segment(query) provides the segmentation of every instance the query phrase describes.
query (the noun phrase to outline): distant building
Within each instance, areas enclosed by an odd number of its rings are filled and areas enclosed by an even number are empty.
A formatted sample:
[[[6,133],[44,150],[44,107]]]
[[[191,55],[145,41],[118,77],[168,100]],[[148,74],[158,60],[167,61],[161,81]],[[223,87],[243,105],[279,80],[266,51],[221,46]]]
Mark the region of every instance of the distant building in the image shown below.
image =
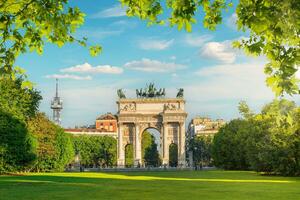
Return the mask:
[[[80,127],[65,129],[65,132],[70,133],[70,134],[79,136],[80,135],[84,135],[103,136],[110,136],[116,138],[117,138],[117,120],[116,116],[111,113],[106,113],[106,114],[99,116],[96,120],[95,125]]]
[[[117,132],[117,120],[116,116],[111,113],[106,113],[106,114],[99,116],[96,120],[96,129],[99,130],[107,132]]]
[[[211,118],[205,117],[197,117],[192,119],[188,126],[187,136],[190,137],[192,137],[196,135],[205,135],[203,136],[213,135],[218,132],[218,131],[225,123],[226,122],[222,119],[212,120]]]

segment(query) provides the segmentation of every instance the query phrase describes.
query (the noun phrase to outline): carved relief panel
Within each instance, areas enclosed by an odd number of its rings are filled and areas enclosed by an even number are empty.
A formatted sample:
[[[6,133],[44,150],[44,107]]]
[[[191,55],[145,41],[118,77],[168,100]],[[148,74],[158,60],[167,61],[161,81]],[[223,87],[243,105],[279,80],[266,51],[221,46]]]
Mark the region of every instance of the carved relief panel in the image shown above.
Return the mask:
[[[164,105],[164,110],[167,111],[175,111],[180,109],[178,104],[176,103],[168,103]]]
[[[133,103],[128,103],[124,104],[121,104],[120,107],[120,111],[131,112],[136,111],[136,105]]]
[[[169,143],[178,143],[178,138],[179,128],[178,124],[172,123],[168,125],[168,133],[167,138]]]

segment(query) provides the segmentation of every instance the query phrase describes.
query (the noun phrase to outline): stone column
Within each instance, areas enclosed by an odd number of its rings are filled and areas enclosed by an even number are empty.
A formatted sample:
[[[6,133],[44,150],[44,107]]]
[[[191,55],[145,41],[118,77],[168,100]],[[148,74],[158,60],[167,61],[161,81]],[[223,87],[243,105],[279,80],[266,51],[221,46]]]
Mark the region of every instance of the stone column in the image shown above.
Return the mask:
[[[165,121],[163,124],[163,165],[167,165],[168,167],[169,163],[169,152],[168,137],[168,125]]]
[[[162,160],[164,156],[164,151],[163,146],[164,148],[164,141],[163,143],[164,139],[164,133],[163,135],[164,130],[164,126],[162,124],[159,130],[160,134],[159,139],[160,137],[160,148],[159,155]]]
[[[118,123],[118,156],[117,163],[118,167],[120,167],[121,168],[125,166],[125,150],[123,144],[123,126],[122,128],[123,124],[122,123]]]
[[[141,145],[140,130],[140,126],[137,122],[135,125],[135,138],[134,136],[135,140],[134,139],[135,143],[135,155],[134,166],[137,167],[141,165]]]
[[[178,159],[179,157],[179,167],[185,167],[186,165],[186,161],[185,156],[186,158],[185,151],[185,123],[181,123],[179,124],[180,130],[180,136],[179,140],[180,142],[180,146],[177,147],[181,150],[179,150],[180,153]]]
[[[178,126],[176,130],[177,130],[176,137],[177,135],[177,144],[176,142],[178,149],[178,153],[177,151],[178,155],[178,165],[179,163],[181,152],[181,147],[180,149],[181,145],[181,126],[179,122],[178,125]]]

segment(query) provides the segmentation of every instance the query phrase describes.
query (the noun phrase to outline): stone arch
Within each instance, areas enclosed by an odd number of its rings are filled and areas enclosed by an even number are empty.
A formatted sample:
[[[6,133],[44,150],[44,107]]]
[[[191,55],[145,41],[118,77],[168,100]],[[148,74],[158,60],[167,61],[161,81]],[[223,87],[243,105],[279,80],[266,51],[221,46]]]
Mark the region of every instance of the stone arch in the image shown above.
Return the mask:
[[[124,166],[125,160],[124,145],[132,141],[134,152],[134,163],[135,167],[140,167],[142,159],[141,144],[142,135],[144,131],[150,128],[156,129],[160,134],[161,151],[159,152],[162,158],[163,165],[169,166],[169,145],[174,142],[178,145],[178,165],[185,167],[185,120],[187,116],[186,112],[184,110],[185,100],[181,98],[148,98],[128,99],[125,98],[117,100],[118,108],[118,166]]]

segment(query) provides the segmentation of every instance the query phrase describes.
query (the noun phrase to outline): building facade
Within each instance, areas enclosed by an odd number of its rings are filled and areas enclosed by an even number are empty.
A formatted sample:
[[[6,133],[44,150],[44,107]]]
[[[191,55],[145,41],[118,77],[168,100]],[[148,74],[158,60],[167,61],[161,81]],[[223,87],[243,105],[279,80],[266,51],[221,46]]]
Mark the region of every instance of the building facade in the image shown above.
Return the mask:
[[[105,114],[100,116],[96,119],[95,128],[98,130],[106,132],[117,132],[117,117],[111,113],[107,113]]]
[[[111,113],[107,113],[100,116],[96,119],[95,125],[88,126],[79,128],[73,128],[65,129],[65,132],[69,133],[76,136],[84,135],[99,136],[110,136],[116,138],[117,138],[117,117]]]
[[[187,136],[190,137],[203,135],[204,136],[212,136],[218,132],[221,127],[225,124],[225,121],[223,119],[219,119],[213,120],[211,118],[205,117],[196,117],[192,119],[188,126]]]

